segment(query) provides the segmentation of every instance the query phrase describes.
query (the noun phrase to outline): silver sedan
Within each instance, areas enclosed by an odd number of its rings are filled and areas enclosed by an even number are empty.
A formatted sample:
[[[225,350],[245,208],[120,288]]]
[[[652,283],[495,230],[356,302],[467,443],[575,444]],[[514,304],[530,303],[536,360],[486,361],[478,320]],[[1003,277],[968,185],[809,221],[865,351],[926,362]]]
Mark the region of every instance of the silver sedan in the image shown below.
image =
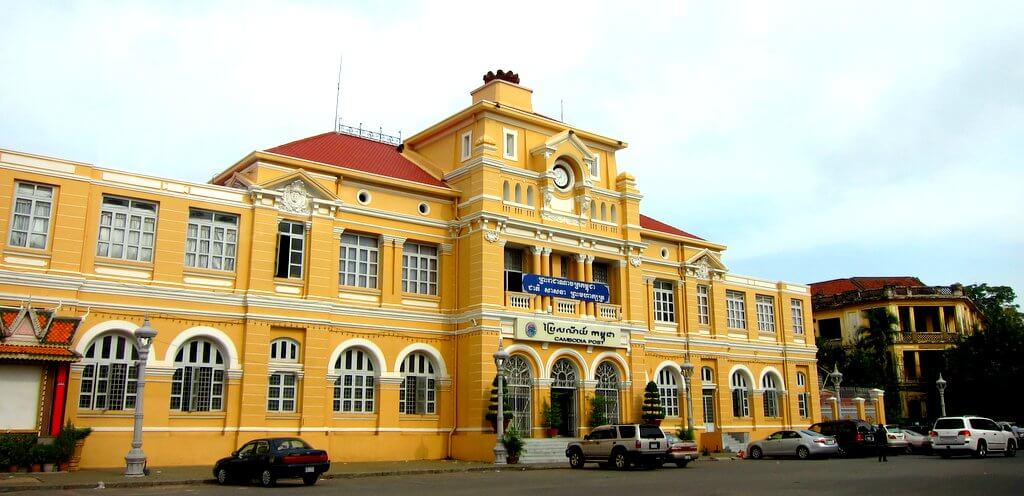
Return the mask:
[[[836,456],[839,451],[839,445],[833,437],[807,430],[784,430],[772,433],[765,439],[749,443],[747,451],[750,459],[760,459],[766,456],[795,456],[801,459],[816,457]]]

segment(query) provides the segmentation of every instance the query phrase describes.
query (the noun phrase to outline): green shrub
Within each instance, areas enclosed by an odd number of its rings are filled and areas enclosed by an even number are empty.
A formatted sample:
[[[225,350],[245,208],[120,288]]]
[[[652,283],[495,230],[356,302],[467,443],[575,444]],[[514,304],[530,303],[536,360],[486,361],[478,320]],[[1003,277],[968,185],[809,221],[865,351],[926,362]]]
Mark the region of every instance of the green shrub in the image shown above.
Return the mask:
[[[31,453],[38,440],[36,434],[12,433],[0,434],[0,465],[13,466],[27,466],[32,462]]]
[[[503,434],[502,441],[508,455],[512,457],[517,457],[524,453],[525,453],[525,442],[519,432],[514,425],[510,425],[509,429]]]
[[[665,417],[665,412],[661,402],[660,394],[656,382],[650,381],[645,388],[644,399],[642,407],[642,418],[644,422],[650,424],[662,419]]]
[[[591,398],[588,422],[588,427],[597,427],[608,423],[608,418],[606,414],[607,400],[602,396],[596,395]]]

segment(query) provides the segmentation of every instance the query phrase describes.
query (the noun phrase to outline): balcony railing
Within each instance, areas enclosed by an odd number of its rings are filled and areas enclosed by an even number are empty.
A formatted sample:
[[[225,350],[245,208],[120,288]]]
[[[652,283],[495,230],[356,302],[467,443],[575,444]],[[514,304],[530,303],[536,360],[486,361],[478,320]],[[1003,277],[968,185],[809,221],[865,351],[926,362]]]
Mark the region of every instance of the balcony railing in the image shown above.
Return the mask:
[[[514,309],[530,311],[534,310],[534,302],[536,298],[535,295],[525,293],[513,292],[506,292],[506,301],[505,303],[506,307]]]
[[[811,299],[815,309],[832,308],[852,304],[873,301],[881,301],[917,297],[954,298],[965,297],[962,286],[953,285],[951,286],[888,286],[880,289],[860,290],[852,290],[830,295],[816,295]]]
[[[894,344],[950,344],[957,341],[958,335],[951,333],[921,332],[899,332],[894,334]]]
[[[553,298],[554,313],[559,315],[576,316],[579,314],[579,306],[580,302],[576,300],[557,298]]]
[[[597,304],[598,312],[598,318],[602,320],[621,320],[621,306],[619,305],[599,303]]]

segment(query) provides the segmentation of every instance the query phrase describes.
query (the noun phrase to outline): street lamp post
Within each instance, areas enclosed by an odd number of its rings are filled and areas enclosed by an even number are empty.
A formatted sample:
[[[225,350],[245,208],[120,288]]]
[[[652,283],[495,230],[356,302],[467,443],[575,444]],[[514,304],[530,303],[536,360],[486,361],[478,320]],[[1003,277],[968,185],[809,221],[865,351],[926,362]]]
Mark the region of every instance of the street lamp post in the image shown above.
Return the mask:
[[[132,448],[125,457],[126,465],[125,476],[134,477],[145,476],[147,459],[141,448],[144,410],[144,396],[146,364],[151,344],[157,333],[151,326],[147,315],[142,326],[135,331],[135,335],[138,351],[136,401],[135,405],[133,439],[131,444]]]
[[[940,372],[938,380],[937,378],[936,385],[939,392],[940,404],[940,408],[941,414],[944,418],[946,415],[946,410],[944,398],[944,391],[947,385],[947,383],[942,377]]]
[[[497,371],[497,416],[495,424],[496,426],[496,444],[494,448],[494,465],[502,465],[506,463],[506,451],[503,442],[504,429],[503,394],[503,366],[509,355],[504,349],[499,339],[499,348],[493,355]]]
[[[687,414],[687,429],[692,433],[694,428],[693,423],[691,387],[691,379],[694,369],[694,365],[687,360],[687,361],[681,364],[681,371],[684,381],[686,402]]]
[[[835,395],[837,402],[837,420],[841,420],[842,417],[841,412],[841,406],[842,408],[841,399],[840,386],[843,376],[843,375],[838,369],[837,363],[836,365],[835,363],[833,372],[828,373],[828,377],[832,380],[835,385]]]

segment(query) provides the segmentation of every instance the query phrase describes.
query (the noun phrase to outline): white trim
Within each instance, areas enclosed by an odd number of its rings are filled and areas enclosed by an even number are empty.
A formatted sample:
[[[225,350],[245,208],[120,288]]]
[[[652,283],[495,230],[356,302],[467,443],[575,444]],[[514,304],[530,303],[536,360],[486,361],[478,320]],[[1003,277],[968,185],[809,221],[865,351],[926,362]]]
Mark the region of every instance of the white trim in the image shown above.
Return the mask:
[[[522,344],[513,344],[513,345],[506,347],[505,350],[510,355],[517,353],[528,355],[532,360],[537,372],[534,378],[546,378],[547,374],[543,360],[537,351],[533,347]]]
[[[469,159],[472,155],[473,144],[472,143],[472,129],[460,135],[459,143],[460,145],[460,160],[465,161]],[[466,142],[468,137],[468,143]]]
[[[555,351],[549,358],[546,364],[546,370],[550,371],[557,360],[563,356],[570,356],[574,358],[577,365],[581,368],[579,378],[580,384],[582,387],[582,381],[586,378],[590,378],[591,376],[586,359],[578,352],[574,350],[565,348],[562,348]],[[550,379],[550,377],[545,376],[544,378]]]
[[[503,128],[502,136],[503,158],[510,160],[518,160],[517,156],[518,146],[518,132],[515,130],[507,128]],[[508,136],[512,136],[513,142],[511,153],[509,152],[508,141]]]
[[[628,382],[632,380],[628,363],[618,353],[610,351],[606,351],[597,355],[591,363],[590,369],[591,373],[596,373],[597,368],[601,362],[607,359],[610,359],[618,365],[623,377],[619,382]],[[593,376],[588,374],[588,379],[593,380],[598,380]]]
[[[767,366],[763,368],[757,384],[758,389],[760,389],[763,380],[766,375],[770,373],[774,375],[776,380],[776,389],[780,392],[785,391],[786,389],[782,374],[773,366]]]
[[[754,378],[755,376],[746,365],[738,364],[731,368],[727,376],[727,384],[730,389],[735,389],[732,384],[732,377],[736,371],[743,371],[747,377],[748,381],[747,389],[751,392],[758,388],[759,382],[754,383]]]
[[[377,363],[378,369],[378,375],[386,373],[387,362],[381,349],[374,343],[368,340],[361,338],[351,338],[337,345],[327,361],[326,367],[328,375],[337,375],[333,366],[335,362],[347,349],[355,347],[361,348],[369,353]]]
[[[231,338],[224,332],[215,328],[204,326],[195,326],[179,333],[170,344],[165,354],[165,358],[164,363],[173,366],[175,359],[175,355],[178,349],[192,338],[208,338],[218,344],[227,355],[226,365],[229,370],[242,370],[238,359],[238,352]]]
[[[398,354],[394,364],[393,370],[397,372],[401,369],[401,364],[409,354],[418,351],[423,352],[432,358],[436,367],[435,376],[439,381],[449,377],[446,368],[445,362],[440,352],[433,346],[423,343],[413,343],[402,349]]]

